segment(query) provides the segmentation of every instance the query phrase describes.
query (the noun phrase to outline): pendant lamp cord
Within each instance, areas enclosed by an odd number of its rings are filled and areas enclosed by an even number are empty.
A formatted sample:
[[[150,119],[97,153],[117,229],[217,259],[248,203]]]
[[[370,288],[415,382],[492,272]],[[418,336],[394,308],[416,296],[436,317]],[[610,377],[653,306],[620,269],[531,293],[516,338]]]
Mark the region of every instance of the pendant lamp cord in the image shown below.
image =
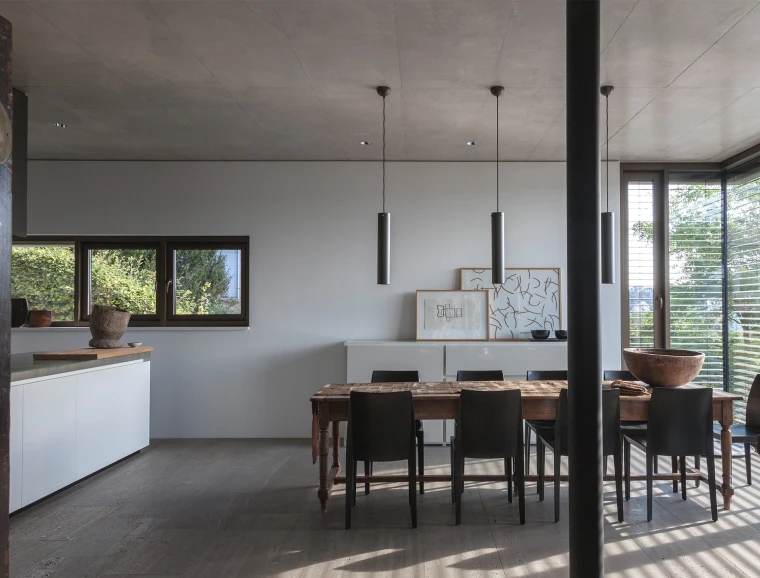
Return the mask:
[[[499,212],[499,200],[500,196],[499,177],[499,96],[497,96],[497,127],[496,125],[497,131],[496,154],[496,180],[497,188],[496,186],[497,198],[497,212]]]
[[[387,97],[383,96],[383,128],[382,167],[382,183],[383,205],[383,213],[385,213],[385,182],[386,178],[385,171],[386,141],[386,98]]]
[[[606,103],[606,167],[606,185],[607,207],[607,212],[609,212],[609,95],[605,95]]]

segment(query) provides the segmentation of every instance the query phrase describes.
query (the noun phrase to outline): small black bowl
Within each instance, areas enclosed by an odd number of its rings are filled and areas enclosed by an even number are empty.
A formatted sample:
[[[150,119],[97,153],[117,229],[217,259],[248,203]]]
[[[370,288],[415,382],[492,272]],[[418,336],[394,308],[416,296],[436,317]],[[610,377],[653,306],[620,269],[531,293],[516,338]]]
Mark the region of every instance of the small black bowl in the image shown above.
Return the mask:
[[[559,340],[567,340],[567,330],[563,330],[559,329],[554,331],[555,335],[555,337]]]
[[[531,334],[533,338],[533,339],[540,340],[544,340],[548,338],[550,334],[550,330],[531,330]]]

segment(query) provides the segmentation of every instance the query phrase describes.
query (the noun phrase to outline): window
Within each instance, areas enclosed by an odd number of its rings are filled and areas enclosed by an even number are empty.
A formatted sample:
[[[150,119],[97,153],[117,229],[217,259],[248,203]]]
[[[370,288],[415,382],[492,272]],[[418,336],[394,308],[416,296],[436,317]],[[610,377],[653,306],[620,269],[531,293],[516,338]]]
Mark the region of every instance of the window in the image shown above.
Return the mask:
[[[747,397],[754,378],[760,371],[760,231],[757,226],[760,221],[760,167],[756,162],[728,175],[726,188],[727,264],[728,276],[727,290],[728,312],[727,320],[729,381],[731,391]],[[746,402],[736,402],[738,419],[742,421]]]
[[[30,309],[52,310],[54,320],[62,322],[75,322],[75,257],[76,253],[74,244],[53,244],[49,245],[25,243],[12,246],[11,295],[15,298],[27,298]]]
[[[624,211],[621,220],[627,233],[623,240],[624,255],[623,270],[624,295],[623,342],[633,347],[659,347],[696,350],[706,354],[705,364],[694,382],[713,387],[724,387],[726,383],[723,335],[723,286],[724,278],[722,240],[723,232],[723,199],[720,173],[706,168],[682,171],[661,167],[661,171],[624,171],[623,186]]]
[[[243,288],[241,282],[244,274],[243,267],[245,247],[240,243],[234,243],[210,245],[179,243],[169,243],[168,252],[173,273],[168,293],[170,319],[185,319],[222,320],[243,318]]]
[[[116,306],[131,312],[130,326],[244,326],[248,324],[248,237],[183,238],[98,238],[25,240],[13,245],[12,291],[14,297],[28,297],[31,309],[53,309],[54,325],[87,325],[92,308],[95,304]]]
[[[631,347],[655,347],[655,328],[654,243],[654,183],[652,179],[640,178],[628,182],[627,190],[628,210],[627,244],[628,248],[628,280],[629,342]]]
[[[702,385],[722,388],[724,383],[723,325],[722,194],[720,174],[670,172],[668,193],[669,257],[669,331],[671,348],[695,350],[705,353],[706,357],[702,370],[694,381]]]

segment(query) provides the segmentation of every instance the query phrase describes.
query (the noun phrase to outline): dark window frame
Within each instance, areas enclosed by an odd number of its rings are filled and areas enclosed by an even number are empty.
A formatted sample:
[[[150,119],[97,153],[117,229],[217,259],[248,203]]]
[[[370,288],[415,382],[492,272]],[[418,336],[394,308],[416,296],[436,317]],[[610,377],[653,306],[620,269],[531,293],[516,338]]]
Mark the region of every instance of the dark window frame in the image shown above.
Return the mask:
[[[133,315],[130,320],[129,327],[245,327],[249,326],[250,296],[249,292],[250,282],[250,236],[169,236],[165,237],[153,236],[30,236],[13,240],[13,245],[73,245],[75,253],[74,302],[74,321],[53,321],[53,327],[86,327],[89,323],[89,251],[93,249],[141,249],[152,248],[157,250],[156,267],[156,315]],[[170,258],[175,248],[224,250],[232,249],[241,251],[241,315],[175,315],[169,310],[173,305],[173,262]]]

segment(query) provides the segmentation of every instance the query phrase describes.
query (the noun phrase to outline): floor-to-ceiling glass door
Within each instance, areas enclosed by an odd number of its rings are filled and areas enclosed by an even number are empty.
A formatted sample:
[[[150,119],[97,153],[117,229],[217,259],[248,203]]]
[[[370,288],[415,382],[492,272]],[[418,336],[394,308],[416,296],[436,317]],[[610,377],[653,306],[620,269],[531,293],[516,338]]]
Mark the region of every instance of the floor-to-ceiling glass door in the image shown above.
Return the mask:
[[[623,343],[632,347],[661,347],[696,350],[706,353],[706,360],[702,371],[695,381],[712,387],[723,387],[725,383],[723,337],[723,203],[720,173],[700,171],[679,171],[665,169],[654,172],[624,171],[622,195],[623,323]]]

